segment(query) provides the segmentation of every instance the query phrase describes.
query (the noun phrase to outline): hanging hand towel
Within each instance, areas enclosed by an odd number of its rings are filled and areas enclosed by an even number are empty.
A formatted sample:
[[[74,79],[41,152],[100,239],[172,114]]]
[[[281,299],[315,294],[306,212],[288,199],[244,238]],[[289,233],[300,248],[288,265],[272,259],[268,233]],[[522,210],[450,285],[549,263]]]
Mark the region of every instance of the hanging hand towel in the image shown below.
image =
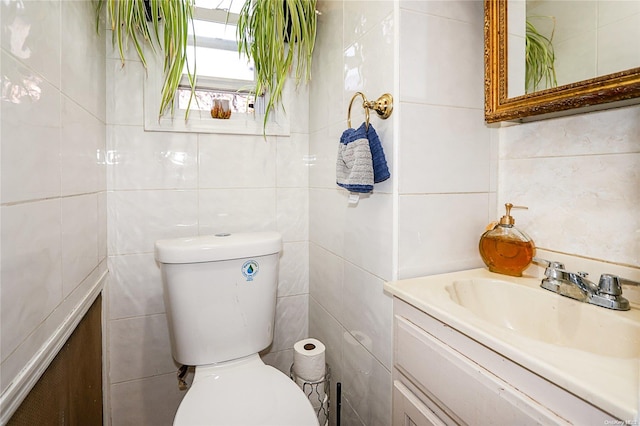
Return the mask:
[[[378,136],[372,124],[369,124],[368,129],[364,123],[358,128],[358,132],[362,131],[366,132],[366,138],[368,138],[372,159],[374,178],[374,183],[378,183],[389,179],[390,174],[382,146]]]
[[[338,185],[352,192],[361,193],[368,193],[372,191],[374,180],[374,175],[372,159],[369,142],[364,131],[355,130],[350,128],[344,131],[340,140],[336,165],[336,181]]]

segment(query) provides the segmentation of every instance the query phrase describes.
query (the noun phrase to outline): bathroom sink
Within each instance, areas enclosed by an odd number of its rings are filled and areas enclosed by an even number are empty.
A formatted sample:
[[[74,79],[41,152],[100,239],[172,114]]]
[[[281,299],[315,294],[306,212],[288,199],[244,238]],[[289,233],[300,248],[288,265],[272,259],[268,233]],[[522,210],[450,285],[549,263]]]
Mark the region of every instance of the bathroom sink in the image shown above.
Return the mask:
[[[640,324],[629,320],[617,312],[567,299],[542,289],[516,285],[512,282],[495,279],[480,278],[459,280],[446,285],[446,290],[451,300],[473,314],[478,319],[517,335],[553,345],[571,348],[602,356],[622,358],[640,358]]]
[[[437,320],[447,327],[457,331],[552,383],[621,418],[634,419],[638,415],[640,399],[640,310],[637,303],[628,311],[616,311],[592,305],[558,295],[540,287],[544,269],[522,277],[513,277],[492,273],[483,268],[408,279],[385,283],[385,290],[401,301],[409,304]]]

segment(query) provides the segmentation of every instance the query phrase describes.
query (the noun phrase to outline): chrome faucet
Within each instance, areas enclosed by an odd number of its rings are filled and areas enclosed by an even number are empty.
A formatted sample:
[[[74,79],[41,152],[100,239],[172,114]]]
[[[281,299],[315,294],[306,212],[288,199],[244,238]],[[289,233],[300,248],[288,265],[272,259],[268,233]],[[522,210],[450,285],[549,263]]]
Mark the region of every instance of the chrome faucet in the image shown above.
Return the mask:
[[[536,258],[533,261],[546,266],[545,273],[545,277],[541,283],[541,287],[547,290],[552,291],[563,296],[572,298],[580,301],[615,310],[630,310],[629,302],[626,298],[622,297],[622,285],[629,285],[640,286],[640,282],[633,281],[610,274],[601,274],[598,285],[587,279],[588,274],[584,272],[571,272],[566,270],[563,263]]]

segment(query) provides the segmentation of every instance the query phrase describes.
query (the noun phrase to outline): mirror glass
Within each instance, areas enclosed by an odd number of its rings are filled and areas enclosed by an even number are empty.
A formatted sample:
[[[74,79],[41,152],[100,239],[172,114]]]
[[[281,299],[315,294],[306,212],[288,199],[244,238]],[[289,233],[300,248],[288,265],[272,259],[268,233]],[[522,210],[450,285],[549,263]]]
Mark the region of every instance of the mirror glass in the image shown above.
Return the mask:
[[[509,98],[611,74],[640,66],[640,1],[632,0],[509,0],[507,28],[508,32],[508,94]],[[544,67],[544,58],[549,58],[549,71],[536,74],[535,70]]]
[[[490,123],[505,121],[528,121],[640,103],[640,0],[484,0],[485,14],[485,122]]]

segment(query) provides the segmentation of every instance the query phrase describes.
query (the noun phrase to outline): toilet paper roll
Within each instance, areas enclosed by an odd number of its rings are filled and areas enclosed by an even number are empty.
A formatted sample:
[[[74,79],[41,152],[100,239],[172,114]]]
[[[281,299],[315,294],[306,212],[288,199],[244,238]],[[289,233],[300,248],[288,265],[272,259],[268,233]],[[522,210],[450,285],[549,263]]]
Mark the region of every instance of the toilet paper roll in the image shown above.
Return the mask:
[[[324,344],[316,339],[311,338],[298,341],[294,345],[294,371],[297,377],[304,379],[309,382],[315,382],[320,380],[325,374],[325,348]]]

